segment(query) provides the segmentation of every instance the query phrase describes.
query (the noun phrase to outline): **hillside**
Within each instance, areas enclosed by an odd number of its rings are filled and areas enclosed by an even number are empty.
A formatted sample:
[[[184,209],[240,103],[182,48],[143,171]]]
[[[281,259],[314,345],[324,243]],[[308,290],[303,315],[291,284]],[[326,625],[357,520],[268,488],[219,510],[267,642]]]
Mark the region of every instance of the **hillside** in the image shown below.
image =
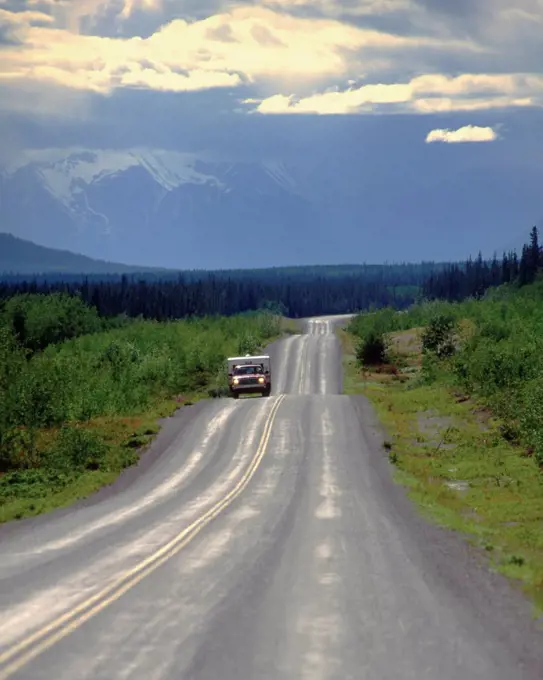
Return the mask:
[[[17,237],[7,233],[0,233],[0,274],[38,274],[55,273],[78,274],[124,274],[140,272],[167,272],[167,270],[154,269],[146,267],[131,266],[94,259],[65,250],[59,250],[45,247]]]
[[[226,267],[220,270],[179,270],[131,265],[92,259],[86,256],[68,251],[48,248],[6,233],[0,233],[0,276],[20,278],[29,276],[49,279],[58,277],[69,279],[82,275],[116,277],[125,274],[140,274],[147,279],[177,279],[181,272],[186,280],[197,280],[212,275],[219,278],[273,280],[289,277],[314,279],[323,277],[330,278],[361,276],[369,282],[385,282],[393,286],[418,286],[432,273],[441,270],[448,265],[444,263],[433,263],[368,265],[364,264],[285,266],[258,268],[231,269]]]

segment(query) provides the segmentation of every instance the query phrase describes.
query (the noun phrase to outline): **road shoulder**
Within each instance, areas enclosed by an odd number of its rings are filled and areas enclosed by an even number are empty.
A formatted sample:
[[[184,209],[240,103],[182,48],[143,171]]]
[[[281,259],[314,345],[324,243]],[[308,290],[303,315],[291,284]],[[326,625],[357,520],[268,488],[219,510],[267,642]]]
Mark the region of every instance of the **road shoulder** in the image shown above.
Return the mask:
[[[480,564],[484,562],[489,579],[495,571],[508,577],[517,590],[523,590],[534,603],[533,616],[541,620],[543,601],[543,532],[541,528],[543,513],[542,482],[531,460],[524,457],[500,435],[498,423],[477,404],[441,384],[421,385],[413,379],[420,357],[416,343],[398,333],[392,340],[403,346],[406,357],[404,372],[394,374],[381,372],[361,373],[355,361],[352,336],[341,330],[345,393],[364,396],[372,406],[379,423],[368,428],[378,431],[382,442],[381,455],[388,460],[389,475],[407,490],[407,495],[424,518],[463,537]],[[372,420],[364,407],[361,412],[368,423]]]

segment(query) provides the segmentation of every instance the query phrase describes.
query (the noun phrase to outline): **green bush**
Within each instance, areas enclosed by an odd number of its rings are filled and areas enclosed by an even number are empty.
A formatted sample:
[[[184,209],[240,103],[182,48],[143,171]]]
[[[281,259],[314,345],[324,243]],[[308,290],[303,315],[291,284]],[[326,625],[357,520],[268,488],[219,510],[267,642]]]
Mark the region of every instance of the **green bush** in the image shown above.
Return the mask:
[[[356,359],[360,366],[373,366],[386,363],[387,359],[387,346],[383,335],[377,332],[372,330],[363,338],[359,342],[356,349]]]
[[[102,438],[94,432],[76,426],[66,425],[61,428],[55,443],[46,453],[43,460],[44,466],[58,470],[78,471],[99,469],[104,463],[108,449]]]
[[[20,345],[34,352],[43,349],[48,345],[102,330],[104,326],[95,308],[87,305],[79,298],[65,294],[56,293],[54,294],[24,294],[15,296],[7,300],[3,306],[3,323],[11,328]]]
[[[259,344],[257,340],[254,336],[249,335],[245,335],[240,339],[237,350],[237,354],[240,356],[244,356],[248,354],[256,354],[259,350]]]
[[[439,313],[431,318],[421,336],[423,352],[431,352],[441,359],[450,356],[454,353],[455,349],[454,339],[457,328],[455,318],[450,314]]]
[[[33,469],[22,469],[9,472],[0,478],[0,506],[7,502],[18,498],[33,499],[38,499],[47,497],[51,492],[55,493],[60,491],[73,481],[75,476],[73,472],[65,469],[45,468],[37,468]]]

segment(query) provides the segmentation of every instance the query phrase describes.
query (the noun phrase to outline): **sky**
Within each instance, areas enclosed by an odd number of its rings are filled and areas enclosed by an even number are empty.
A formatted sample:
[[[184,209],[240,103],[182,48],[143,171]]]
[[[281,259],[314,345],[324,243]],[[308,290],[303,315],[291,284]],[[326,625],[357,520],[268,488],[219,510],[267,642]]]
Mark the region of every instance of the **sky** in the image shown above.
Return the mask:
[[[474,175],[473,194],[464,199],[477,201],[478,215],[488,202],[489,220],[480,226],[473,248],[492,236],[493,189],[480,175],[487,170],[499,176],[499,187],[521,177],[524,190],[511,193],[511,213],[519,216],[509,235],[503,226],[495,236],[496,248],[509,247],[543,216],[543,201],[532,189],[543,175],[543,0],[303,0],[0,0],[0,162],[27,148],[54,146],[121,147],[144,146],[185,150],[208,150],[257,159],[274,152],[286,157],[314,153],[316,164],[332,156],[347,163],[380,164],[382,200],[400,187],[401,171],[420,176],[422,182],[448,182],[453,172]]]

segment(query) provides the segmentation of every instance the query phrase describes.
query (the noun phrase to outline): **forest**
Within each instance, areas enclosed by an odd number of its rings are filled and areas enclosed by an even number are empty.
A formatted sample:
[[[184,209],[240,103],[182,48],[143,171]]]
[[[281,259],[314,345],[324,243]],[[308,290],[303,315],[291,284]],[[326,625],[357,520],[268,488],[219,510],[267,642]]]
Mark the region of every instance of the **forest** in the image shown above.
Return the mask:
[[[259,278],[216,278],[209,276],[200,280],[186,282],[183,278],[152,282],[124,277],[117,281],[77,281],[0,283],[0,300],[19,294],[48,294],[60,292],[79,296],[84,302],[93,306],[101,316],[110,317],[124,315],[159,320],[183,318],[198,315],[214,315],[229,316],[271,306],[280,308],[283,314],[292,318],[357,311],[375,307],[392,306],[402,309],[412,303],[420,286],[391,286],[387,283],[373,282],[355,276],[332,278],[319,277],[304,279],[287,277],[270,283]]]
[[[53,277],[49,275],[28,280],[23,277],[5,277],[0,283],[0,300],[19,294],[47,294],[59,292],[80,296],[83,301],[95,307],[101,316],[109,317],[124,314],[128,316],[160,320],[180,318],[196,315],[232,315],[272,305],[280,308],[285,316],[297,318],[313,315],[351,312],[390,305],[399,308],[404,308],[413,302],[424,280],[433,269],[432,265],[397,266],[354,269],[348,268],[304,268],[289,270],[249,270],[245,272],[226,272],[181,274],[157,279],[151,276],[103,276],[87,277],[65,276]]]
[[[516,283],[521,286],[531,283],[535,280],[539,268],[543,267],[543,256],[539,240],[538,228],[534,226],[531,231],[529,243],[523,246],[520,259],[516,252],[504,253],[500,261],[495,255],[491,261],[485,261],[480,253],[475,261],[470,259],[462,264],[445,265],[441,270],[432,272],[422,284],[421,297],[425,299],[438,299],[452,301],[460,301],[470,297],[479,298],[490,288],[509,283]]]

